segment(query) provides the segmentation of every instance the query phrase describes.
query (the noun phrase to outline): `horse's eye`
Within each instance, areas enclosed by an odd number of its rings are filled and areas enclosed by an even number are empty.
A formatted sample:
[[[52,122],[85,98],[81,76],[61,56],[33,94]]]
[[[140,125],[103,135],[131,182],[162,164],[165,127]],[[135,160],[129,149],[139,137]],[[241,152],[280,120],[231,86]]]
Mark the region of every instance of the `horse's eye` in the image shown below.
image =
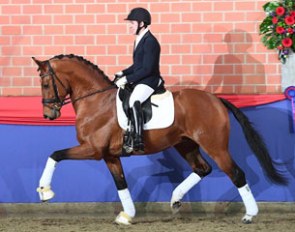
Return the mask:
[[[43,86],[43,89],[48,89],[49,88],[49,84],[43,84],[42,88]]]

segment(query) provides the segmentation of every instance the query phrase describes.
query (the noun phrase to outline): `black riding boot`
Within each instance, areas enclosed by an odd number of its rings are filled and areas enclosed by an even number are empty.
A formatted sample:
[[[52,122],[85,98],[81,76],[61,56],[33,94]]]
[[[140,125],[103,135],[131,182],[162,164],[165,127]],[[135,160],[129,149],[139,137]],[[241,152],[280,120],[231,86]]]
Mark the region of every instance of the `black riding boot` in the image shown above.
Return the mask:
[[[129,109],[128,114],[128,120],[129,118],[128,125],[129,127],[125,132],[123,139],[123,149],[122,154],[128,155],[129,154],[133,152],[134,140],[135,128],[134,129],[135,125],[132,109]]]
[[[136,101],[133,106],[132,108],[134,120],[134,127],[135,131],[134,136],[133,147],[134,151],[140,153],[144,153],[144,149],[143,132],[143,114],[141,106],[141,103],[138,101]]]

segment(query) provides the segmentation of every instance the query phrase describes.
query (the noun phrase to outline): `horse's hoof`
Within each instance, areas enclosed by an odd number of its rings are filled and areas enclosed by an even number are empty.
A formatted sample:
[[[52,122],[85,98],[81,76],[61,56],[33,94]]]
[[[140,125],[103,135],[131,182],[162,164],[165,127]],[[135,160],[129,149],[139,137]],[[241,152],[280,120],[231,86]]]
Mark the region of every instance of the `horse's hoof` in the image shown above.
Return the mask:
[[[47,187],[41,187],[37,188],[37,193],[38,191],[40,199],[42,202],[46,202],[53,198],[55,194],[54,193],[51,189],[51,187],[49,186],[45,186]]]
[[[251,215],[247,215],[247,214],[242,218],[242,222],[245,224],[251,224],[252,222],[252,220],[253,216]]]
[[[115,223],[119,225],[131,225],[132,223],[132,218],[126,213],[122,211],[121,211],[116,218],[114,222]]]
[[[171,206],[172,214],[177,214],[179,211],[182,205],[180,201],[176,201],[172,203]]]

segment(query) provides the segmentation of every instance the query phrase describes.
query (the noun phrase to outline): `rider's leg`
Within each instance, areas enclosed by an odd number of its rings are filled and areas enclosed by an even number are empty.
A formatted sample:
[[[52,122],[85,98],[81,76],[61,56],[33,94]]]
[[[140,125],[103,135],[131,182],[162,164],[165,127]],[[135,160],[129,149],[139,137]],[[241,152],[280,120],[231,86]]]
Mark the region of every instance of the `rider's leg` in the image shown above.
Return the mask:
[[[142,113],[141,104],[149,98],[154,91],[154,89],[153,89],[147,85],[143,84],[138,84],[134,89],[130,97],[129,104],[132,111],[133,120],[135,131],[134,146],[134,150],[136,150],[140,152],[143,152],[144,148],[143,141],[143,117]]]
[[[141,103],[138,101],[136,101],[133,105],[132,109],[134,121],[135,134],[134,135],[134,149],[135,151],[144,152],[143,133],[143,115],[141,107]]]
[[[134,119],[132,109],[129,108],[128,111],[128,127],[124,134],[123,145],[123,147],[122,154],[126,154],[127,155],[133,152],[133,139],[135,131],[134,126]]]

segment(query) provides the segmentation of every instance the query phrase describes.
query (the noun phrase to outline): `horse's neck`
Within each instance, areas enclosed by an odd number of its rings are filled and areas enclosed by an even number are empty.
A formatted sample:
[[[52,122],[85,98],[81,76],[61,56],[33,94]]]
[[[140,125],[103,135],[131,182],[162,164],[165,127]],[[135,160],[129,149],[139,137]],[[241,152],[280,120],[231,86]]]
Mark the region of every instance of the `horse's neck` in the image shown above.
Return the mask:
[[[60,60],[56,60],[57,64],[57,70],[61,72],[66,79],[65,80],[68,84],[70,88],[70,95],[76,114],[82,110],[77,108],[81,105],[87,108],[87,103],[90,108],[89,102],[92,102],[95,97],[98,100],[94,101],[98,104],[101,99],[103,99],[105,95],[104,93],[106,89],[112,85],[109,79],[105,76],[103,72],[97,68],[93,67],[89,64],[85,64],[80,62],[75,59],[69,59],[64,61]],[[67,73],[73,73],[70,75]]]
[[[73,58],[69,58],[64,60],[54,60],[55,62],[57,71],[64,75],[66,78],[66,80],[69,84],[72,91],[72,94],[77,95],[85,93],[92,89],[102,89],[112,84],[109,80],[104,74],[97,66],[91,65],[91,63],[86,63],[82,61]]]
[[[76,119],[78,124],[83,124],[85,125],[89,123],[94,123],[93,125],[99,127],[99,125],[104,125],[108,123],[109,119],[114,117],[116,114],[116,89],[112,89],[104,92],[98,93],[80,100],[73,104],[74,109],[76,113]]]
[[[83,74],[85,75],[81,75],[79,76],[74,74],[73,76],[69,78],[69,81],[71,89],[71,98],[73,102],[77,99],[81,98],[85,98],[86,96],[98,93],[111,86],[111,83],[107,81],[104,77],[96,75],[92,75],[88,73]]]

